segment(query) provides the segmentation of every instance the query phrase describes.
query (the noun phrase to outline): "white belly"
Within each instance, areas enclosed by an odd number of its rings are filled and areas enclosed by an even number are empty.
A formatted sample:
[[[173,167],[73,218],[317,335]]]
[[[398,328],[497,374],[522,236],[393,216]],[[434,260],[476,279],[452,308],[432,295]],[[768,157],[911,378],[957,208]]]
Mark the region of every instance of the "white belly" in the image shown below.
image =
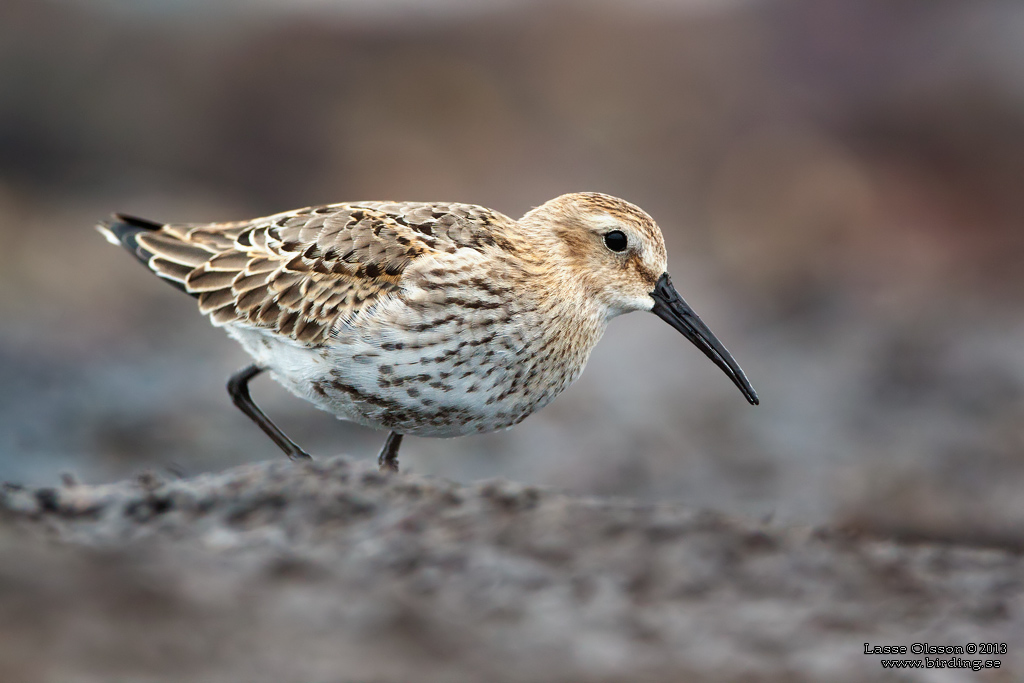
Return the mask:
[[[544,371],[545,353],[523,335],[521,326],[485,344],[478,339],[447,335],[437,331],[400,342],[385,338],[368,341],[353,333],[325,347],[309,347],[257,328],[228,325],[228,331],[262,367],[268,368],[276,380],[293,393],[340,418],[379,429],[391,429],[404,434],[445,437],[492,431],[512,426],[549,402],[579,374],[582,364],[571,373]]]

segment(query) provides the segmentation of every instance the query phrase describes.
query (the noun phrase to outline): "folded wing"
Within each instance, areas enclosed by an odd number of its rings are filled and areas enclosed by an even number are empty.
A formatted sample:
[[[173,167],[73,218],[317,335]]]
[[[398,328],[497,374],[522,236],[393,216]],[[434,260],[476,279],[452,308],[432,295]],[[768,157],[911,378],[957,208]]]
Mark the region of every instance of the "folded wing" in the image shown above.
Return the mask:
[[[265,328],[304,343],[325,343],[334,325],[400,290],[403,271],[414,261],[432,253],[453,253],[460,248],[509,248],[501,235],[513,222],[502,214],[471,205],[407,203],[359,203],[312,207],[245,222],[212,224],[161,224],[120,215],[99,227],[109,238],[122,244],[153,271],[198,299],[200,310],[218,325],[233,323]]]

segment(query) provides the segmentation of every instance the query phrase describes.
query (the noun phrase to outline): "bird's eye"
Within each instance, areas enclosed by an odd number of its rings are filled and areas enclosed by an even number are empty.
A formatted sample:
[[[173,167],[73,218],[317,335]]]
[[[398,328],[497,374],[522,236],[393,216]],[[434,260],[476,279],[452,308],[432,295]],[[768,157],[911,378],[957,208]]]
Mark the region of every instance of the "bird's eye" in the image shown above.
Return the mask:
[[[622,231],[614,230],[605,235],[604,241],[608,248],[615,252],[622,252],[628,247],[628,241],[626,236]]]

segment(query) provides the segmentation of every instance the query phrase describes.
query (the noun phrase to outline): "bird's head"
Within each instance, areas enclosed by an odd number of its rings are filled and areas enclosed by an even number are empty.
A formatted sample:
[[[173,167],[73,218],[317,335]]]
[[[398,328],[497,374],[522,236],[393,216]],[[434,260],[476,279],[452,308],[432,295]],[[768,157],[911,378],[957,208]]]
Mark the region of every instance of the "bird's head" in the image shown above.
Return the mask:
[[[650,311],[662,318],[693,343],[731,378],[751,404],[758,404],[758,398],[742,370],[728,351],[676,291],[667,272],[667,255],[661,230],[648,214],[633,204],[609,195],[588,192],[562,195],[532,210],[520,222],[529,229],[540,230],[552,236],[560,259],[567,265],[569,274],[587,299],[600,305],[606,318],[634,311]]]

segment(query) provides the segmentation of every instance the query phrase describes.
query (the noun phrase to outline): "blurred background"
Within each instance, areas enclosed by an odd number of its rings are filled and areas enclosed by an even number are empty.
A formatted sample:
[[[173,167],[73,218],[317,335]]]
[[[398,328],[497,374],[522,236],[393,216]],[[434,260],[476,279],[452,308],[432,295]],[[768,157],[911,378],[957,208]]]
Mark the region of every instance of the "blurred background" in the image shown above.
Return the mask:
[[[347,0],[336,1],[2,0],[0,18],[0,480],[53,484],[63,471],[91,484],[164,468],[189,474],[283,456],[230,402],[223,385],[231,372],[249,362],[239,347],[197,313],[195,304],[104,241],[91,227],[114,210],[165,221],[230,221],[318,203],[363,199],[450,200],[487,205],[515,217],[562,192],[596,189],[644,206],[664,229],[676,285],[745,367],[763,402],[752,409],[723,374],[661,320],[638,314],[615,320],[579,382],[548,408],[509,432],[452,440],[407,439],[402,466],[463,481],[499,476],[585,493],[664,499],[804,524],[837,522],[909,536],[946,537],[982,544],[1012,541],[1024,517],[1024,45],[1024,6],[1015,0],[642,0],[594,2]],[[311,453],[375,457],[385,434],[340,423],[261,378],[252,386],[257,402]]]

